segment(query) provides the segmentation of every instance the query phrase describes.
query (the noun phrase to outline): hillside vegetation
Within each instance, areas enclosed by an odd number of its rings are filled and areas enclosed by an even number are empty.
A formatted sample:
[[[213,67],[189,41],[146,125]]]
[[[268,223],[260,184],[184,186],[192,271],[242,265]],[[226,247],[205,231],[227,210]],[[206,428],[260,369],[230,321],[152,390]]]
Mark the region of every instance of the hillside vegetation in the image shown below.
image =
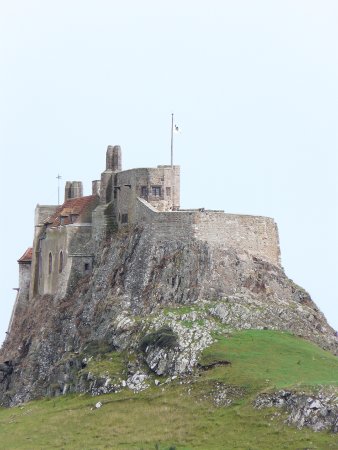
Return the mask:
[[[338,387],[338,358],[314,345],[288,333],[258,330],[252,330],[217,336],[214,343],[203,351],[199,363],[199,368],[194,375],[170,380],[157,376],[152,378],[148,389],[138,393],[125,389],[117,393],[93,397],[86,395],[69,395],[35,401],[8,409],[0,409],[0,445],[2,449],[162,449],[244,449],[248,450],[295,449],[338,449],[338,435],[327,432],[317,432],[304,428],[300,430],[284,423],[288,413],[279,408],[253,408],[253,401],[259,394],[284,389],[312,393],[330,386]],[[111,360],[116,376],[119,370],[124,371],[123,360],[109,354],[97,364],[97,370],[105,370]],[[103,403],[101,408],[94,407],[97,402]]]

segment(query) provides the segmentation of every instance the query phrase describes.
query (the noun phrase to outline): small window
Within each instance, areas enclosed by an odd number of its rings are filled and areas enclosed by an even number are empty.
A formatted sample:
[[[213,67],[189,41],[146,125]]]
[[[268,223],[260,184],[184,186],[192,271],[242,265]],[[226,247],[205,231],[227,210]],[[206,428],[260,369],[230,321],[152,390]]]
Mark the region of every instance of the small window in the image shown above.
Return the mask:
[[[166,196],[169,197],[171,196],[171,187],[166,187]]]
[[[84,266],[85,273],[86,272],[90,270],[90,264],[89,263],[85,263]]]
[[[147,186],[141,186],[141,197],[143,198],[147,198],[148,196],[148,190]]]
[[[50,274],[52,273],[53,265],[53,258],[51,253],[49,253],[49,260],[48,273]]]
[[[64,252],[60,251],[59,256],[59,272],[60,274],[63,270],[64,261],[63,260],[63,253]]]
[[[114,190],[114,199],[117,199],[117,188],[114,188],[113,192]]]
[[[157,197],[161,197],[161,186],[152,186],[152,195]]]
[[[124,224],[128,223],[128,214],[122,214],[121,221],[122,224]]]

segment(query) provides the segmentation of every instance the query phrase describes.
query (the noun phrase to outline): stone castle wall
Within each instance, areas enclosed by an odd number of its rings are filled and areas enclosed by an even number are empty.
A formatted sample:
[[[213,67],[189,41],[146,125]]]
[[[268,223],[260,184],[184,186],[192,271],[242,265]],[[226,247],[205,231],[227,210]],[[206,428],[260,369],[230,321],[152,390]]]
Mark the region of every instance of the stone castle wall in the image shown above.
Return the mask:
[[[8,329],[8,333],[10,333],[12,325],[13,320],[15,315],[20,313],[23,308],[27,306],[29,299],[29,293],[31,278],[31,264],[27,263],[19,263],[19,289],[16,297],[9,324]]]
[[[173,239],[186,241],[190,239],[205,241],[213,245],[225,245],[236,250],[240,254],[248,253],[280,267],[280,253],[278,231],[277,227],[273,219],[265,217],[244,215],[226,214],[220,211],[194,210],[181,211],[159,212],[143,199],[138,199],[135,211],[139,222],[145,225],[153,238],[160,241]]]
[[[35,209],[34,219],[35,233],[39,233],[39,227],[41,227],[43,223],[47,218],[55,213],[58,207],[58,205],[40,205],[38,204]]]
[[[212,212],[205,211],[196,214],[194,227],[195,235],[198,240],[204,240],[216,245],[222,243],[239,250],[243,252],[247,251],[249,253],[276,265],[280,265],[280,252],[278,231],[277,226],[273,219],[266,217],[245,215],[227,214],[220,212]]]
[[[58,293],[60,297],[66,294],[70,280],[81,277],[92,270],[93,258],[92,254],[86,250],[87,245],[91,238],[91,224],[73,224],[55,228],[47,229],[45,237],[42,240],[40,235],[37,235],[34,244],[35,251],[33,255],[32,264],[32,276],[31,297],[37,294],[41,295]],[[49,263],[50,259],[51,254],[51,264]]]
[[[112,186],[113,191],[111,196],[117,223],[119,225],[123,224],[122,215],[128,215],[128,219],[126,223],[133,224],[137,223],[137,215],[135,211],[138,197],[142,196],[142,189],[146,190],[144,196],[151,205],[155,207],[159,211],[164,211],[178,208],[180,204],[180,187],[179,183],[180,175],[180,168],[177,166],[159,166],[156,168],[144,168],[134,169],[118,172],[114,176],[114,186]],[[153,187],[160,187],[160,195],[154,195],[153,191]]]

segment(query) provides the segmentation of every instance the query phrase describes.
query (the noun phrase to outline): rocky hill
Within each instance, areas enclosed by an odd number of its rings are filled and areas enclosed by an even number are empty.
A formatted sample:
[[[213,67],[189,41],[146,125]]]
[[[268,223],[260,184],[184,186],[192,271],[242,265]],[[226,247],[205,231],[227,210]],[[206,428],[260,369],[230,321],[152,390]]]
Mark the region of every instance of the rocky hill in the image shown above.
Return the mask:
[[[133,391],[148,400],[159,397],[172,385],[182,399],[177,407],[181,409],[192,392],[196,390],[196,399],[190,403],[192,416],[196,415],[196,402],[205,402],[205,408],[225,408],[238,401],[251,411],[281,406],[288,415],[287,422],[320,430],[338,431],[337,368],[338,341],[334,331],[306,292],[286,276],[281,265],[278,232],[275,222],[267,217],[226,214],[222,211],[180,210],[180,167],[176,166],[123,170],[120,146],[107,146],[106,167],[100,179],[92,182],[92,196],[83,196],[81,181],[66,182],[63,205],[38,205],[35,212],[34,242],[19,260],[19,288],[7,337],[0,351],[0,406],[15,406],[42,397],[52,398],[70,393],[88,394],[92,396],[118,394],[123,402]]]
[[[12,406],[42,396],[54,396],[71,392],[87,392],[95,395],[128,389],[139,391],[147,388],[147,377],[151,374],[168,377],[184,377],[199,369],[201,352],[213,343],[217,334],[225,336],[234,330],[261,329],[288,331],[338,355],[338,346],[334,331],[306,292],[287,277],[282,268],[244,252],[239,253],[229,245],[212,245],[207,242],[181,238],[158,241],[152,238],[145,226],[130,226],[115,232],[95,249],[95,264],[92,272],[81,279],[72,278],[67,296],[53,295],[38,295],[16,309],[11,328],[0,354],[0,401],[2,406]],[[109,370],[98,372],[100,356],[110,352],[114,355]]]

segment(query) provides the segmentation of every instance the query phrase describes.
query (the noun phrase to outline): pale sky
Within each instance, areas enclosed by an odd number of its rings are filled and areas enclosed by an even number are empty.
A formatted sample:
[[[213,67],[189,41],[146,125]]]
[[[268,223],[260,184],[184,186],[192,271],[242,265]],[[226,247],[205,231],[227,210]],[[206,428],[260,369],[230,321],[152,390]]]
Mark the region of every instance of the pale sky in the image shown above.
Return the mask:
[[[338,329],[337,301],[338,197],[337,158],[338,136],[338,2],[334,0],[212,0],[205,1],[115,0],[0,0],[0,126],[2,214],[1,239],[0,343],[5,336],[18,284],[17,260],[32,243],[35,204],[57,204],[57,174],[62,174],[62,191],[66,180],[84,180],[86,195],[90,194],[90,181],[99,177],[105,166],[106,145],[122,145],[124,169],[170,163],[170,118],[172,111],[183,132],[175,139],[175,163],[181,165],[181,207],[222,209],[226,212],[269,216],[275,219],[279,228],[283,266],[288,276],[308,291],[334,328]]]

